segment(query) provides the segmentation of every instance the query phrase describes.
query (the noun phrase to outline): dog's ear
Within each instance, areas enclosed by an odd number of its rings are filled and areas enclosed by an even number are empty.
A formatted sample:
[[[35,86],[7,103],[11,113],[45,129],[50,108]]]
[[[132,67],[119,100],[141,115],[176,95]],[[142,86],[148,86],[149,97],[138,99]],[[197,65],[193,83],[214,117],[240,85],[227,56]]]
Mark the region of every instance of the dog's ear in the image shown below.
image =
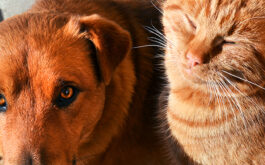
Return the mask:
[[[87,16],[79,18],[72,18],[68,24],[67,27],[68,30],[79,29],[79,31],[74,32],[78,35],[77,33],[83,37],[91,41],[94,45],[96,49],[96,60],[98,64],[100,70],[100,74],[105,84],[108,85],[110,82],[113,74],[116,68],[130,51],[132,46],[131,45],[131,37],[129,33],[124,29],[116,23],[112,21],[102,17],[98,15],[90,15],[92,16]],[[78,19],[78,23],[77,20],[75,20]]]

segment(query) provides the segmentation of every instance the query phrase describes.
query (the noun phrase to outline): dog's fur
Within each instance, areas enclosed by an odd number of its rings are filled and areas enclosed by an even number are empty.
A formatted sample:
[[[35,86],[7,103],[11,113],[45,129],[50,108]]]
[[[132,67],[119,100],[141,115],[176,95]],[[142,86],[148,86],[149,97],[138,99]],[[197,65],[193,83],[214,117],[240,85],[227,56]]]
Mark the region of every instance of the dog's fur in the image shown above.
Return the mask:
[[[153,24],[158,23],[158,14],[150,3],[138,1],[133,2],[113,0],[39,0],[30,10],[23,14],[9,19],[0,24],[0,93],[5,95],[8,105],[7,111],[0,114],[0,123],[2,147],[5,164],[15,165],[28,164],[38,165],[43,164],[65,164],[143,165],[168,164],[163,157],[158,138],[154,132],[154,100],[149,96],[156,94],[156,84],[150,84],[156,79],[152,70],[154,49],[150,48],[132,49],[136,46],[148,45],[148,37],[143,27],[144,23],[150,24],[153,17]],[[53,103],[64,84],[61,82],[66,82],[79,88],[81,92],[70,106],[65,108],[59,108]]]

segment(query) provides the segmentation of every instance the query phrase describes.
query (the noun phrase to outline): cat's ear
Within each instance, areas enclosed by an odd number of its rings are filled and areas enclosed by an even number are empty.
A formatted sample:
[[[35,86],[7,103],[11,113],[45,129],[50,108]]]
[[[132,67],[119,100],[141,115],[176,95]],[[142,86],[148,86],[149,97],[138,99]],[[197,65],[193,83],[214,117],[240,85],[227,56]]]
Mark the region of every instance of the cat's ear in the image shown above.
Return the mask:
[[[102,17],[98,15],[90,15],[92,16],[87,16],[79,18],[78,23],[74,20],[70,21],[67,26],[69,30],[74,29],[80,29],[76,31],[77,35],[83,35],[85,38],[90,40],[94,45],[96,49],[96,55],[102,78],[105,84],[107,85],[110,83],[113,74],[118,65],[122,62],[126,55],[128,55],[130,51],[132,46],[131,41],[131,37],[128,31],[124,29],[116,23],[112,21]]]

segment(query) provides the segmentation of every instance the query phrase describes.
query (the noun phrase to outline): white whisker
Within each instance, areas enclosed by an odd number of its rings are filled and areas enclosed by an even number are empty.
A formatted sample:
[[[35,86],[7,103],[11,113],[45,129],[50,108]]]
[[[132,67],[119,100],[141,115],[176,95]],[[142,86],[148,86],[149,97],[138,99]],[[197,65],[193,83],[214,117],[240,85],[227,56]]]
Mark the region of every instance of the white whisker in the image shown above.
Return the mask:
[[[208,80],[206,85],[207,87],[207,92],[208,92],[210,96],[209,97],[208,107],[209,107],[212,100],[212,91],[211,82],[208,82]]]
[[[151,33],[155,35],[165,42],[166,43],[174,46],[173,42],[169,40],[166,36],[155,27],[152,25],[152,27],[146,26],[144,28]]]
[[[249,102],[248,103],[252,104],[254,106],[251,106],[251,109],[254,110],[255,110],[255,109],[264,113],[264,111],[265,113],[264,108],[260,107],[260,105],[251,98],[248,96],[244,94],[230,81],[227,77],[223,76],[230,85],[240,94],[245,98],[247,99],[245,100]],[[257,119],[260,124],[261,123],[263,122],[259,119],[259,118],[258,116]]]
[[[232,112],[234,117],[234,121],[236,125],[236,128],[238,128],[237,121],[236,123],[237,119],[236,121],[237,115],[236,117],[235,111],[233,105],[235,105],[235,101],[234,103],[233,98],[229,92],[230,91],[231,91],[227,84],[226,84],[224,80],[222,80],[225,90],[226,95],[228,95],[228,97],[226,97],[228,101]]]
[[[135,49],[136,49],[150,47],[154,47],[165,48],[160,45],[141,45],[143,46],[137,46],[132,48]]]
[[[152,0],[151,0],[151,4],[162,14],[163,14],[163,10],[162,10],[154,4]]]
[[[228,115],[227,108],[225,104],[225,100],[224,97],[220,97],[222,98],[223,108],[225,112],[225,117],[227,122],[228,120]],[[220,84],[220,89],[221,89],[224,94],[225,92],[225,88],[223,84],[223,81],[221,81]]]
[[[256,19],[265,19],[265,15],[264,17],[254,17],[243,20],[240,24],[242,24],[247,21],[250,21]]]
[[[217,101],[218,105],[218,109],[221,115],[222,115],[221,110],[220,102],[219,95],[217,88],[216,84],[215,86],[214,84],[213,86],[215,97]]]
[[[240,103],[235,95],[230,88],[228,88],[231,93],[233,97],[232,97],[236,103],[237,104],[235,104],[240,113],[242,120],[244,124],[245,128],[247,128],[246,119],[244,114]],[[229,84],[237,90],[237,89],[233,83],[231,83],[231,81],[226,77],[220,73],[218,74],[223,77]]]
[[[223,70],[221,71],[231,76],[246,82],[260,88],[264,90],[265,90],[265,88],[249,80],[242,78],[231,73]]]

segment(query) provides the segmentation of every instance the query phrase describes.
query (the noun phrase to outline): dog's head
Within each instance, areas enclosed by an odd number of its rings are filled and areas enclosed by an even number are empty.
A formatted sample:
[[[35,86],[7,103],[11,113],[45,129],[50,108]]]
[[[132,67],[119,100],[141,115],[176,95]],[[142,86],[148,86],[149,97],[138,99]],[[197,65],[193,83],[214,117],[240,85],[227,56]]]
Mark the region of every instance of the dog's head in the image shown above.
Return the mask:
[[[106,88],[111,82],[114,73],[118,66],[128,54],[131,48],[131,41],[129,33],[114,22],[101,17],[97,15],[93,15],[85,17],[73,17],[65,15],[59,16],[51,14],[31,14],[29,13],[6,20],[0,24],[0,131],[3,148],[5,164],[19,165],[28,164],[74,164],[75,155],[78,149],[79,143],[83,135],[88,136],[94,131],[94,129],[101,117],[104,109]]]

